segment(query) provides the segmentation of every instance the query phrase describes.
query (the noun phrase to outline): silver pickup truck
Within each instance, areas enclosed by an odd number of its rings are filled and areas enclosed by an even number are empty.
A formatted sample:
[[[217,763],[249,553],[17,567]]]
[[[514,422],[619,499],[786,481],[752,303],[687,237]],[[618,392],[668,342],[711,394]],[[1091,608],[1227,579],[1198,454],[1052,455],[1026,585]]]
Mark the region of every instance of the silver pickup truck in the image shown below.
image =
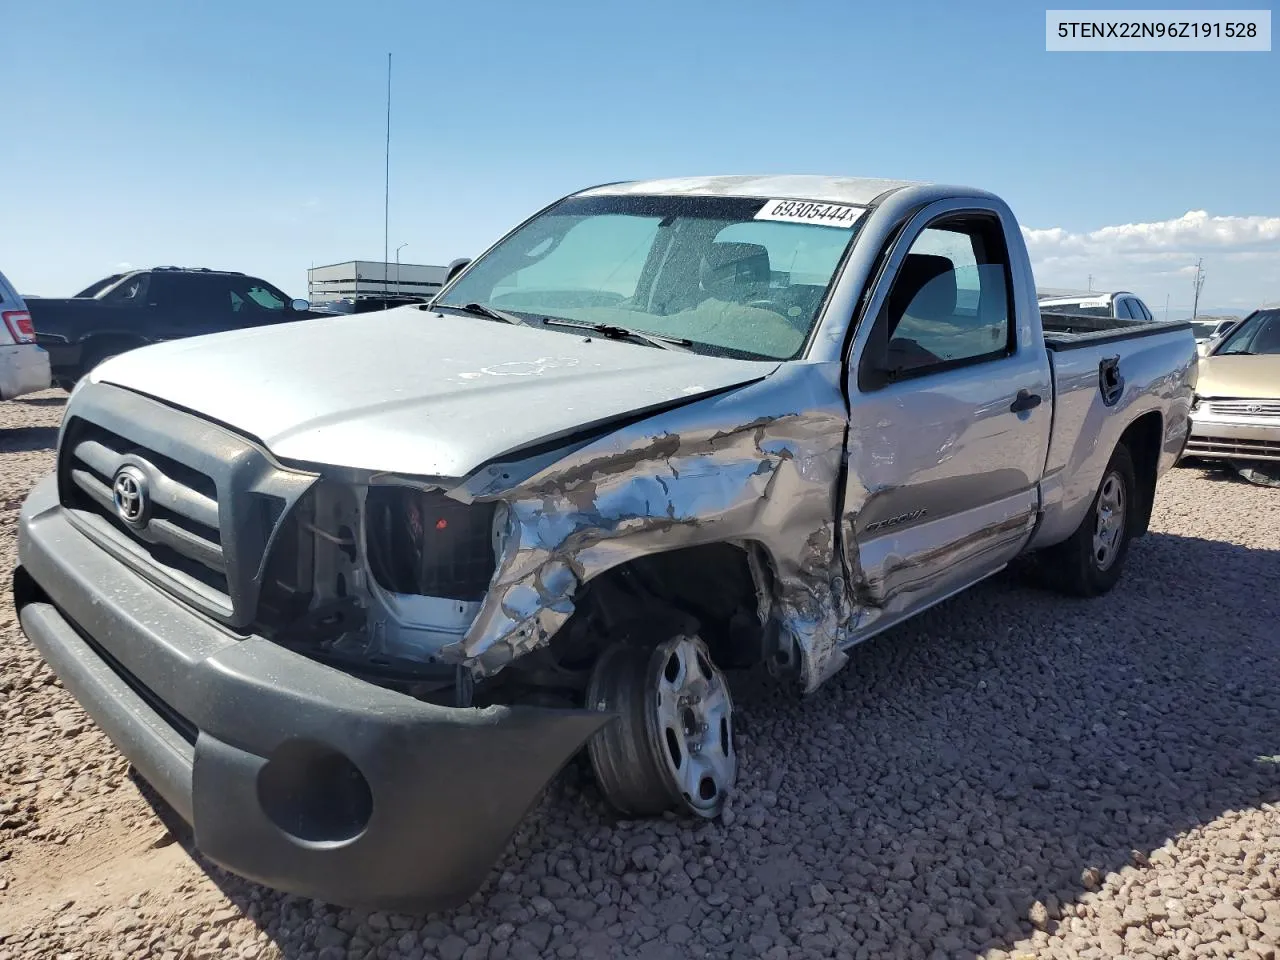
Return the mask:
[[[15,599],[24,631],[70,690],[158,792],[193,826],[195,843],[213,862],[266,884],[342,904],[407,909],[448,907],[474,893],[548,779],[584,746],[602,796],[624,815],[718,816],[736,781],[733,706],[724,670],[756,667],[807,693],[845,665],[848,649],[1034,552],[1047,585],[1073,595],[1098,595],[1117,583],[1132,539],[1146,533],[1157,481],[1185,446],[1198,353],[1188,324],[1050,315],[1045,330],[1018,222],[1001,199],[974,189],[882,180],[815,177],[718,177],[607,184],[562,199],[526,220],[450,280],[431,304],[149,346],[103,363],[72,392],[59,435],[57,470],[34,488],[22,510]]]

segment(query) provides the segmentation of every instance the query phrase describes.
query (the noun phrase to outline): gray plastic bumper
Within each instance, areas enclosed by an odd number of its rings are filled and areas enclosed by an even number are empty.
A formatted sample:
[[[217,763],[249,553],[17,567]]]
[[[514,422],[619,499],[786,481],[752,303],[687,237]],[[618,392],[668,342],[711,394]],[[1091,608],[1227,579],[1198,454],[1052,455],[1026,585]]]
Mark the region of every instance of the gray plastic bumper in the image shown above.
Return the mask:
[[[518,707],[459,709],[434,706],[361,681],[254,636],[238,637],[198,615],[111,558],[66,521],[51,476],[36,485],[21,512],[15,598],[24,632],[84,708],[148,781],[192,825],[196,845],[209,859],[237,874],[277,888],[342,905],[410,911],[448,908],[462,902],[480,886],[520,820],[550,778],[609,717],[603,713]]]

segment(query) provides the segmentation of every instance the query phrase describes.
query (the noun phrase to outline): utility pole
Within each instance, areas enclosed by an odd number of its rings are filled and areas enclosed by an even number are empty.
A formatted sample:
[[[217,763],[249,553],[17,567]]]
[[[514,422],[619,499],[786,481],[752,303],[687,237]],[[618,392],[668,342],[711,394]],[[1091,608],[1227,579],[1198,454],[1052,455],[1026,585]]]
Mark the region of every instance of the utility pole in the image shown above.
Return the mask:
[[[1166,322],[1168,321],[1169,305],[1170,300],[1170,296],[1167,292],[1166,297],[1166,306],[1164,318]]]
[[[384,296],[388,291],[387,274],[388,270],[389,250],[389,156],[391,112],[391,52],[387,54],[387,89],[386,130],[384,208]]]
[[[1202,258],[1198,258],[1193,283],[1194,290],[1193,311],[1192,321],[1196,319],[1198,315],[1198,303],[1200,296],[1201,289],[1204,283],[1205,275],[1202,269]]]
[[[1093,288],[1092,286],[1093,280],[1092,274],[1088,274],[1088,289],[1091,293]]]

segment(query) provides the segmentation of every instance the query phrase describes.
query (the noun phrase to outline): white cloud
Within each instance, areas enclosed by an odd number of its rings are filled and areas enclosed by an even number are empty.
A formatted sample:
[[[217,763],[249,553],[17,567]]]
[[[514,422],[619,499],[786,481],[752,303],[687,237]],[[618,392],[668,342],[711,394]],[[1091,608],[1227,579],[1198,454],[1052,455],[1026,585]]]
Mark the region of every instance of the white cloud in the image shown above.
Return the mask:
[[[1044,229],[1022,229],[1028,245],[1032,250],[1063,250],[1114,254],[1129,251],[1150,253],[1163,250],[1234,247],[1280,243],[1280,216],[1210,216],[1205,210],[1187,212],[1182,217],[1163,221],[1105,226],[1087,233],[1072,233],[1059,227]]]
[[[1103,226],[1087,232],[1073,232],[1060,227],[1022,229],[1040,286],[1084,287],[1088,281],[1095,290],[1128,289],[1145,296],[1153,306],[1169,298],[1173,304],[1190,306],[1191,280],[1202,257],[1207,277],[1200,301],[1239,307],[1280,296],[1280,216],[1213,216],[1203,210],[1192,210],[1177,218],[1161,221]]]

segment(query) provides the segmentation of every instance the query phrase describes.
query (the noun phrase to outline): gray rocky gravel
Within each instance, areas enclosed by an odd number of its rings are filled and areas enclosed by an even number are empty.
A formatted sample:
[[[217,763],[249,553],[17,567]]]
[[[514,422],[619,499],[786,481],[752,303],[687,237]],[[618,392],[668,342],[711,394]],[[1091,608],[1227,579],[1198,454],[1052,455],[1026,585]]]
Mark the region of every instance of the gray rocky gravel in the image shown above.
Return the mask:
[[[1278,960],[1280,928],[1280,493],[1202,469],[1177,469],[1162,482],[1150,536],[1135,546],[1121,588],[1100,600],[1075,602],[1038,591],[1013,571],[854,651],[848,668],[812,698],[795,701],[751,674],[733,678],[740,711],[741,786],[722,823],[614,820],[580,764],[570,765],[525,823],[484,889],[459,911],[433,917],[357,912],[282,895],[228,875],[198,858],[179,824],[167,834],[143,786],[21,638],[7,595],[0,608],[0,959],[295,957],[311,960],[524,960],[537,957],[726,958],[1223,958]],[[63,393],[0,404],[0,568],[13,566],[18,505],[32,481],[50,468]]]

